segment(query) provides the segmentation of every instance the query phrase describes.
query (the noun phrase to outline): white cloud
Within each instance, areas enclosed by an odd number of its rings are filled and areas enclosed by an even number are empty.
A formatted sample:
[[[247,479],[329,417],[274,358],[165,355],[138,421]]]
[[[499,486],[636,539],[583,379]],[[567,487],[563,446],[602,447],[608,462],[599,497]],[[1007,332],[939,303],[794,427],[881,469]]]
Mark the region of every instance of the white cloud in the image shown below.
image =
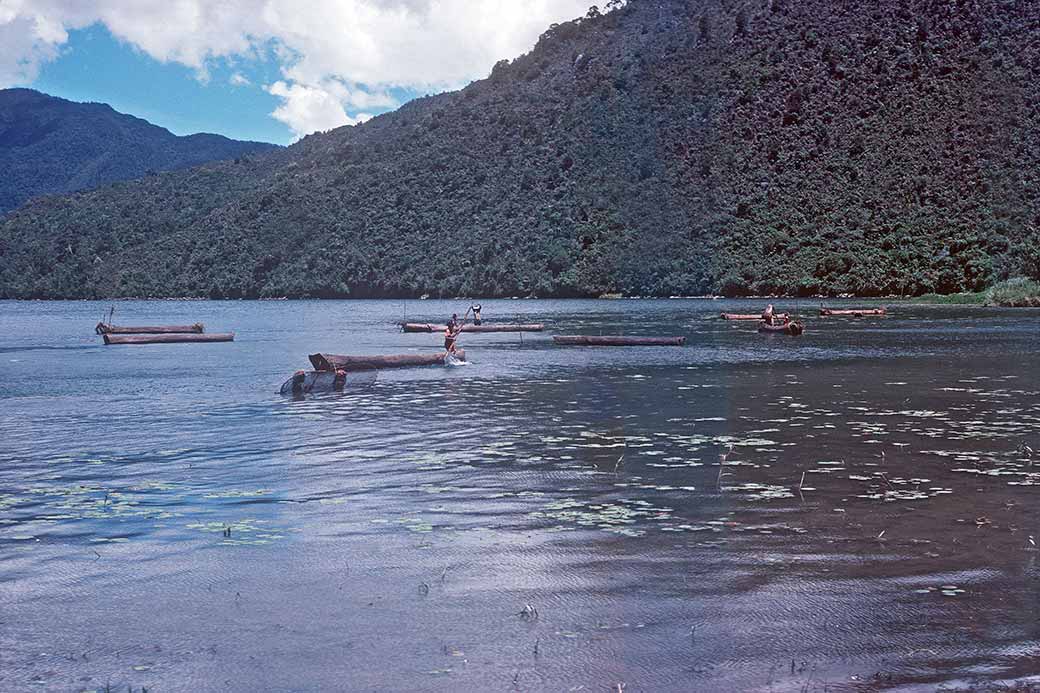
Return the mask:
[[[246,86],[251,85],[251,81],[240,73],[236,72],[231,75],[229,79],[229,83],[234,86]]]
[[[329,130],[345,125],[355,124],[358,120],[347,115],[340,100],[336,96],[325,89],[278,81],[266,88],[268,92],[282,99],[283,103],[271,115],[288,125],[297,138],[313,132]]]
[[[38,35],[42,32],[33,19],[15,15],[4,22],[3,5],[0,5],[0,52],[0,87],[11,85],[28,84],[36,79],[41,65],[57,57],[60,45],[68,38],[62,38],[58,41],[41,40]]]
[[[592,0],[310,0],[306,3],[293,0],[0,0],[0,86],[31,83],[42,63],[54,59],[68,39],[68,31],[102,22],[113,35],[161,61],[185,64],[204,80],[215,60],[252,60],[262,53],[273,55],[281,64],[283,80],[266,88],[284,102],[272,115],[288,124],[295,133],[306,134],[309,128],[327,129],[329,123],[345,124],[359,120],[362,113],[397,105],[389,90],[396,88],[430,91],[452,88],[486,75],[498,59],[511,58],[529,49],[549,24],[582,15]]]

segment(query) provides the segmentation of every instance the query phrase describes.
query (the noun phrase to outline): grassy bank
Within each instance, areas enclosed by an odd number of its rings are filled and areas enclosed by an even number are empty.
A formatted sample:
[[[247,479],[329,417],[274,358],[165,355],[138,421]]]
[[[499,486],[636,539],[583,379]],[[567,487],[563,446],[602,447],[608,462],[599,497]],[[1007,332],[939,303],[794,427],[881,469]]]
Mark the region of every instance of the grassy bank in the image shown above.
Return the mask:
[[[911,299],[911,303],[954,305],[985,305],[987,292],[972,292],[970,293],[941,294],[931,293],[925,294]]]
[[[1014,278],[996,284],[985,291],[949,294],[928,293],[910,299],[911,303],[948,305],[982,305],[1004,307],[1040,307],[1040,283],[1026,278]]]
[[[1026,278],[1016,278],[997,283],[985,293],[985,305],[1007,307],[1040,307],[1040,283]]]

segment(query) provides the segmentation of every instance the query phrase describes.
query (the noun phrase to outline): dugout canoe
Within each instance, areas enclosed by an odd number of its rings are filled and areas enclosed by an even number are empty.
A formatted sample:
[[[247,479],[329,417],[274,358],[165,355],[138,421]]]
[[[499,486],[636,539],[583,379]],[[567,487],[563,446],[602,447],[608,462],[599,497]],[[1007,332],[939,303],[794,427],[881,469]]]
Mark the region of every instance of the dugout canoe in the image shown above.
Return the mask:
[[[758,332],[770,334],[786,334],[794,336],[801,335],[804,331],[804,327],[800,322],[793,321],[778,325],[769,325],[764,323],[758,327]]]
[[[435,352],[392,355],[364,355],[360,356],[327,354],[318,353],[309,356],[310,361],[316,371],[328,371],[333,372],[339,368],[349,372],[356,371],[436,365],[444,365],[446,361],[446,352]],[[457,349],[454,357],[465,362],[465,350]]]
[[[492,333],[515,332],[539,332],[544,330],[544,324],[484,324],[480,325],[466,324],[462,326],[461,331],[471,333]],[[402,323],[402,330],[407,333],[423,333],[444,332],[448,326],[428,323]]]
[[[109,345],[126,345],[172,343],[221,342],[230,342],[234,340],[234,333],[212,333],[208,334],[196,333],[174,333],[172,334],[103,334],[104,344]]]
[[[849,316],[856,317],[886,315],[887,311],[885,307],[873,309],[830,309],[821,307],[820,312],[820,316]]]
[[[720,318],[724,320],[761,320],[762,318],[761,314],[745,314],[725,313],[721,313]],[[774,318],[779,319],[787,319],[789,314],[783,313],[779,314],[774,314]]]
[[[204,333],[204,326],[201,322],[191,325],[142,326],[117,326],[99,322],[95,329],[96,333],[100,335],[109,334],[166,334],[189,333]]]
[[[335,372],[329,371],[315,371],[301,372],[302,378],[297,391],[294,392],[294,382],[296,375],[292,376],[284,382],[280,388],[280,394],[284,396],[294,395],[300,397],[311,394],[341,391],[346,390],[346,383],[341,381],[341,385],[337,389]]]
[[[570,335],[566,336],[553,336],[554,343],[565,345],[588,346],[682,346],[685,342],[686,337],[646,337],[613,335],[615,336],[597,336]]]

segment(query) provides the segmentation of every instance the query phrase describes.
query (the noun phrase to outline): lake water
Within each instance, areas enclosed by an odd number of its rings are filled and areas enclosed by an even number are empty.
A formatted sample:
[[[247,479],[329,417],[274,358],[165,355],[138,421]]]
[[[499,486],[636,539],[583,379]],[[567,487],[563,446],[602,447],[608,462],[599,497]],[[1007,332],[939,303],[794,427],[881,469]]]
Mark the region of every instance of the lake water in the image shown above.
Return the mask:
[[[311,353],[399,353],[438,350],[441,335],[399,333],[396,320],[437,321],[466,308],[466,301],[118,302],[117,324],[205,322],[208,331],[235,331],[235,343],[104,347],[92,329],[110,304],[86,302],[0,302],[0,690],[133,690],[570,691],[786,691],[935,690],[939,684],[995,683],[1040,675],[1039,505],[1040,463],[1040,311],[898,305],[884,318],[819,318],[812,302],[781,304],[808,317],[803,337],[758,335],[752,325],[719,321],[719,311],[761,311],[762,301],[487,301],[484,320],[545,321],[546,334],[463,334],[470,365],[352,375],[345,392],[292,401],[275,393]],[[686,347],[582,348],[554,346],[550,333],[687,335]]]

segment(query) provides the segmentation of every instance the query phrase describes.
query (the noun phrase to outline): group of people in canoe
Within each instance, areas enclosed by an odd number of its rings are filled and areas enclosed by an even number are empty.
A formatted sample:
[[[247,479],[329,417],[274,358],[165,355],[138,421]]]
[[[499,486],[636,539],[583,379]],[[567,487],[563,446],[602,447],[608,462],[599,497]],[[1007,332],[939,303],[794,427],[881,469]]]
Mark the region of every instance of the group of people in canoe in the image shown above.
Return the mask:
[[[773,304],[768,304],[761,314],[754,313],[750,314],[728,313],[722,313],[720,317],[726,320],[738,320],[757,321],[759,325],[758,331],[764,333],[775,333],[799,336],[804,330],[804,326],[799,322],[792,320],[787,313],[776,313]]]
[[[720,317],[725,320],[742,320],[755,321],[759,323],[758,332],[765,333],[787,334],[796,336],[802,334],[805,326],[800,322],[792,320],[787,313],[776,314],[773,304],[768,304],[761,314],[722,313]],[[888,313],[884,307],[874,308],[832,309],[821,306],[820,311],[820,316],[849,316],[854,317],[875,316],[883,316]]]

